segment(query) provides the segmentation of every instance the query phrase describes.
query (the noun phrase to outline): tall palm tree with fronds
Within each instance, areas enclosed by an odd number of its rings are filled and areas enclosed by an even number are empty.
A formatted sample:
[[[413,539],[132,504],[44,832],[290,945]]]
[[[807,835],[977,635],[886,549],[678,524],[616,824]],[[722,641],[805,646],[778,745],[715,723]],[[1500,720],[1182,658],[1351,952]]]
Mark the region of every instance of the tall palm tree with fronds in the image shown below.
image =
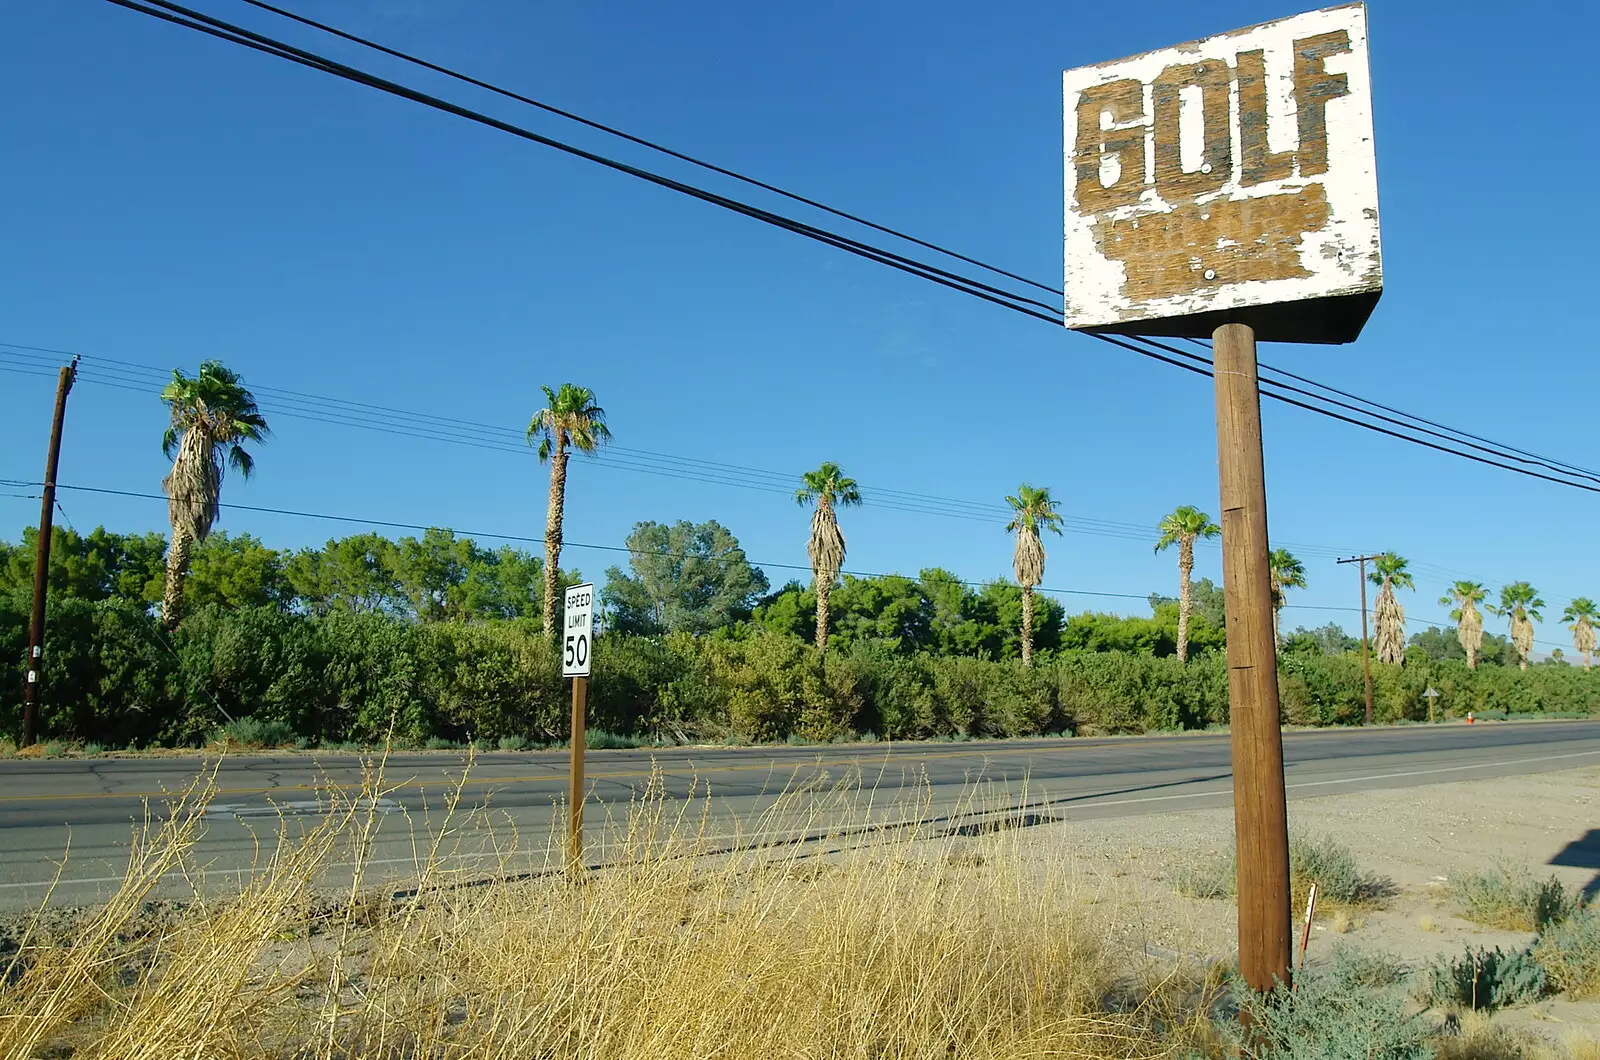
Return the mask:
[[[526,433],[530,446],[537,438],[539,459],[551,465],[547,509],[542,630],[548,640],[556,637],[556,607],[569,447],[590,455],[611,438],[604,409],[598,406],[592,389],[565,382],[558,391],[542,386],[548,405],[535,413]]]
[[[1040,534],[1041,529],[1061,534],[1062,518],[1057,509],[1059,503],[1051,498],[1048,487],[1032,487],[1025,483],[1019,487],[1018,495],[1005,498],[1015,513],[1006,530],[1016,534],[1014,557],[1014,572],[1022,593],[1021,647],[1023,664],[1031,667],[1033,648],[1034,588],[1042,581],[1046,557]]]
[[[1376,557],[1367,579],[1380,587],[1374,605],[1377,655],[1380,662],[1403,664],[1405,649],[1405,620],[1404,609],[1395,595],[1395,588],[1415,589],[1414,579],[1407,569],[1409,561],[1392,552],[1386,552]]]
[[[1489,607],[1490,612],[1509,617],[1511,639],[1519,655],[1519,667],[1525,671],[1528,667],[1528,657],[1531,653],[1533,644],[1533,621],[1542,621],[1541,609],[1546,605],[1529,582],[1519,581],[1502,587],[1498,607]]]
[[[162,485],[168,499],[172,535],[168,551],[162,605],[162,623],[169,631],[176,628],[182,617],[184,588],[194,546],[206,538],[218,516],[225,462],[246,479],[253,472],[254,458],[242,443],[263,441],[270,431],[251,393],[243,386],[238,375],[215,360],[207,360],[193,378],[176,369],[160,396],[170,411],[170,423],[163,436],[163,451],[174,462]]]
[[[815,581],[816,595],[816,629],[815,642],[819,652],[825,652],[828,636],[829,603],[832,589],[845,560],[846,543],[837,521],[836,509],[862,504],[858,483],[844,475],[839,465],[830,461],[802,476],[802,486],[794,496],[801,506],[814,505],[807,551]]]
[[[1591,668],[1592,656],[1596,646],[1596,635],[1593,623],[1596,617],[1596,606],[1594,601],[1588,598],[1574,598],[1563,612],[1562,621],[1570,624],[1570,628],[1574,635],[1575,648],[1582,654],[1586,671]]]
[[[1179,551],[1179,622],[1177,636],[1177,655],[1180,662],[1186,661],[1188,652],[1188,627],[1193,604],[1192,591],[1192,574],[1194,563],[1194,542],[1200,538],[1214,538],[1220,535],[1221,529],[1208,514],[1191,505],[1184,505],[1165,516],[1158,525],[1161,536],[1155,546],[1155,551],[1159,552],[1175,544]]]
[[[1465,652],[1469,669],[1476,669],[1483,636],[1483,621],[1477,605],[1485,601],[1486,591],[1482,584],[1466,580],[1457,580],[1440,600],[1439,604],[1455,604],[1449,616],[1458,624],[1457,632],[1458,640]]]
[[[1305,588],[1306,584],[1304,564],[1286,549],[1271,549],[1269,556],[1269,576],[1273,614],[1275,644],[1280,641],[1279,616],[1285,601],[1285,591],[1289,589]]]

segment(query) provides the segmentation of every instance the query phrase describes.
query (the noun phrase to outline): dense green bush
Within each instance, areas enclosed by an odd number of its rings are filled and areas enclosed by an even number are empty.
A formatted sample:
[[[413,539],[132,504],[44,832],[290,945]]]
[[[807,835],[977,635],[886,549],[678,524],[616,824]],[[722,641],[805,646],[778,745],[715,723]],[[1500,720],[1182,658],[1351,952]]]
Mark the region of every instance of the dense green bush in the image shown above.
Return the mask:
[[[1435,1007],[1470,1009],[1491,1009],[1535,1001],[1544,996],[1548,987],[1546,971],[1530,950],[1508,952],[1496,947],[1492,949],[1469,946],[1457,957],[1440,956],[1420,970],[1414,988],[1415,997]]]
[[[1299,977],[1294,990],[1282,985],[1265,997],[1239,982],[1234,990],[1240,1006],[1240,1019],[1222,1027],[1232,1054],[1250,1060],[1433,1060],[1429,1027],[1418,1014],[1407,1011],[1400,992],[1352,985],[1350,968],[1336,965],[1333,969],[1314,969]]]
[[[1534,948],[1534,953],[1549,975],[1552,987],[1575,999],[1600,997],[1600,913],[1590,908],[1546,929]]]
[[[106,745],[199,744],[230,716],[283,724],[300,738],[322,744],[381,743],[391,732],[403,744],[419,745],[432,736],[452,742],[550,744],[567,739],[570,692],[536,618],[422,622],[341,608],[318,615],[293,613],[276,606],[196,608],[169,639],[136,600],[64,596],[51,602],[43,736]],[[613,633],[597,637],[589,709],[592,727],[633,740],[827,741],[869,734],[888,739],[968,738],[1200,729],[1229,720],[1225,658],[1216,651],[1190,659],[1117,651],[1042,651],[1031,669],[1014,659],[908,651],[904,642],[858,638],[823,659],[800,637],[753,622],[704,635],[631,636]],[[1600,676],[1573,667],[1481,668],[1417,658],[1402,668],[1374,666],[1378,720],[1425,719],[1424,688],[1438,687],[1445,712],[1546,709],[1588,712],[1600,703]],[[1355,657],[1286,653],[1281,664],[1284,721],[1320,725],[1358,722],[1364,713],[1361,665]],[[12,662],[0,672],[0,734],[19,729],[27,609],[23,597],[0,596],[0,647]]]
[[[1510,930],[1541,931],[1548,925],[1563,922],[1578,909],[1578,899],[1554,875],[1544,880],[1537,879],[1524,868],[1501,863],[1484,872],[1464,874],[1452,882],[1452,894],[1464,918],[1490,926]]]

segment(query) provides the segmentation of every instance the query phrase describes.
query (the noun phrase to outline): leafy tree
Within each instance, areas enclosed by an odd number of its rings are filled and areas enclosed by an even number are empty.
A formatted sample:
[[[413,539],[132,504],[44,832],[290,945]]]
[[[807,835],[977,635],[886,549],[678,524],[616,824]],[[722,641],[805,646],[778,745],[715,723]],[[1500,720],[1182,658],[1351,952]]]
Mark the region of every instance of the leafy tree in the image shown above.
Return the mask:
[[[1272,549],[1269,554],[1269,576],[1273,609],[1274,633],[1274,643],[1279,643],[1279,616],[1285,602],[1285,591],[1294,588],[1305,588],[1306,584],[1304,565],[1286,549]]]
[[[749,618],[757,599],[770,587],[765,574],[750,565],[735,536],[715,520],[697,524],[682,520],[669,525],[649,521],[637,523],[627,538],[631,576],[614,567],[609,570],[603,596],[612,613],[613,628],[624,633],[704,633]]]
[[[1499,607],[1488,607],[1493,614],[1509,616],[1511,640],[1517,651],[1520,670],[1528,669],[1528,658],[1533,646],[1533,621],[1542,621],[1541,609],[1546,605],[1532,585],[1525,581],[1519,581],[1501,588]]]
[[[393,562],[395,579],[405,597],[411,612],[419,621],[428,622],[465,618],[465,587],[470,570],[478,560],[476,548],[471,540],[457,539],[453,531],[430,527],[420,539],[408,536],[399,540],[389,555]]]
[[[1020,637],[1023,666],[1032,666],[1033,644],[1034,589],[1043,579],[1046,555],[1040,536],[1041,529],[1061,533],[1062,518],[1057,510],[1058,503],[1050,497],[1048,487],[1033,487],[1025,483],[1019,487],[1018,495],[1005,498],[1015,513],[1006,530],[1015,534],[1014,573],[1022,594],[1022,611]]]
[[[461,587],[463,599],[462,608],[467,616],[484,619],[537,618],[542,610],[543,560],[539,557],[507,545],[491,551],[474,547],[471,551],[465,579]],[[582,573],[573,570],[559,572],[558,581],[563,589],[583,582]]]
[[[554,642],[556,635],[555,619],[569,446],[590,455],[611,438],[603,409],[596,404],[594,392],[588,388],[565,382],[557,392],[544,385],[547,406],[535,413],[527,432],[529,445],[537,438],[539,459],[551,464],[545,543],[544,592],[542,614],[542,629],[547,640]]]
[[[285,572],[285,559],[282,553],[267,547],[249,533],[233,536],[220,532],[209,536],[193,550],[192,565],[185,594],[186,603],[195,608],[213,605],[232,608],[247,607],[268,607],[287,609],[293,598],[293,589]]]
[[[375,533],[363,533],[340,539],[332,539],[320,550],[310,549],[297,552],[286,564],[285,571],[300,606],[314,614],[323,615],[338,611],[360,614],[393,615],[404,613],[407,606],[405,593],[400,584],[395,543]]]
[[[1570,624],[1570,628],[1574,635],[1574,644],[1576,649],[1582,656],[1585,671],[1591,668],[1592,657],[1596,644],[1596,636],[1593,623],[1596,617],[1596,605],[1592,599],[1581,597],[1573,599],[1563,612],[1562,621]]]
[[[205,540],[218,516],[225,461],[246,479],[254,469],[254,458],[242,443],[263,441],[269,430],[251,392],[244,388],[237,374],[213,360],[207,360],[192,379],[178,369],[160,395],[170,412],[170,423],[163,437],[163,452],[175,461],[162,486],[169,499],[169,517],[172,528],[162,600],[162,623],[169,631],[176,628],[182,617],[184,585],[195,545]]]
[[[1395,587],[1415,589],[1413,576],[1407,571],[1408,561],[1392,552],[1386,552],[1375,558],[1373,571],[1368,575],[1369,581],[1380,587],[1374,606],[1376,630],[1376,654],[1380,662],[1403,664],[1406,638],[1404,611],[1394,593]]]
[[[52,532],[49,584],[52,595],[66,595],[93,602],[114,597],[150,607],[160,598],[165,541],[160,534],[122,535],[98,527],[86,536],[57,525]],[[37,531],[31,527],[23,529],[19,547],[0,543],[0,596],[18,593],[31,600]]]
[[[1409,644],[1419,649],[1431,660],[1436,662],[1455,661],[1466,661],[1465,649],[1456,634],[1435,627],[1431,627],[1409,638]],[[1492,667],[1509,665],[1510,661],[1515,655],[1515,650],[1508,638],[1485,632],[1476,652],[1474,670],[1487,666]]]
[[[1457,580],[1440,600],[1440,604],[1455,604],[1449,616],[1457,623],[1457,638],[1463,650],[1469,669],[1476,669],[1484,635],[1481,615],[1477,606],[1485,600],[1486,591],[1481,584],[1467,580]]]
[[[1179,615],[1176,651],[1180,662],[1186,661],[1188,656],[1188,637],[1190,617],[1193,607],[1193,599],[1191,579],[1194,563],[1194,544],[1197,538],[1214,538],[1220,535],[1222,529],[1205,513],[1192,505],[1184,505],[1165,516],[1157,527],[1161,534],[1154,549],[1159,552],[1175,544],[1179,551]]]
[[[794,496],[800,506],[815,505],[807,547],[807,551],[814,577],[816,596],[816,619],[815,642],[820,652],[825,652],[828,638],[829,600],[846,555],[846,543],[837,521],[836,508],[860,505],[862,500],[858,484],[844,475],[839,465],[830,461],[802,476],[802,486]]]
[[[1332,622],[1310,631],[1300,626],[1284,639],[1284,653],[1311,654],[1334,656],[1359,650],[1360,640],[1347,634],[1337,623]]]

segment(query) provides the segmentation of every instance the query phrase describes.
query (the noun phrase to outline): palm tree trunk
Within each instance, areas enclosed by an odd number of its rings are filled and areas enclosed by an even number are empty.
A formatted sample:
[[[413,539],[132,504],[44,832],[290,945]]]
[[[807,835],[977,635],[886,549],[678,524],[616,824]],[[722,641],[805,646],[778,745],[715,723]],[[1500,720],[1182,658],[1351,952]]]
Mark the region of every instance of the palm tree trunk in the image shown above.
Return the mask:
[[[1473,648],[1467,648],[1466,653],[1469,670],[1476,670],[1477,662],[1477,651]]]
[[[162,602],[162,626],[168,632],[174,632],[182,618],[184,585],[192,557],[193,540],[188,531],[174,526],[172,539],[168,552]]]
[[[1192,538],[1185,538],[1180,541],[1179,562],[1180,583],[1179,588],[1179,616],[1177,638],[1177,656],[1180,662],[1186,662],[1188,653],[1188,632],[1192,602],[1192,592],[1191,577],[1194,559]]]
[[[1022,585],[1021,651],[1023,664],[1031,667],[1033,650],[1034,591],[1032,586]]]
[[[1272,613],[1273,617],[1273,622],[1274,642],[1275,648],[1281,645],[1280,624],[1280,618],[1281,610],[1279,606],[1275,606]]]
[[[1530,667],[1526,656],[1522,655],[1520,658],[1519,667],[1521,670],[1525,671]]]
[[[817,598],[815,643],[819,653],[825,653],[828,639],[828,627],[832,577],[816,578],[816,594]]]
[[[559,579],[559,562],[562,540],[564,497],[568,455],[565,433],[557,431],[555,450],[552,458],[545,539],[545,561],[542,630],[547,640],[554,641],[556,636],[556,596]]]

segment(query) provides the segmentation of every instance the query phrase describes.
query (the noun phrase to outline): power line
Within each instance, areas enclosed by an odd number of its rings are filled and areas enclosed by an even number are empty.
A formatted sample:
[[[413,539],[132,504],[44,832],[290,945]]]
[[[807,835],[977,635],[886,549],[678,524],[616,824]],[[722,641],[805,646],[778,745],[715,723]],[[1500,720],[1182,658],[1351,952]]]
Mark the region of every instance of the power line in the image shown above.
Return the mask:
[[[431,524],[421,524],[254,505],[222,502],[220,508],[366,526],[417,531],[440,530],[465,538],[503,541],[543,545],[543,537],[467,530]],[[562,547],[636,555],[656,555],[674,558],[692,558],[689,554],[658,550],[644,550],[618,546],[563,540]],[[80,492],[165,502],[169,499],[162,494],[58,483],[56,488]],[[1148,594],[1111,593],[1076,589],[1036,587],[1036,591],[1049,594],[1148,600]],[[752,560],[745,560],[758,567],[811,572],[810,565]],[[906,577],[902,575],[841,569],[838,573],[860,578]],[[952,579],[956,583],[964,586],[981,588],[991,584],[1011,584],[1000,578],[988,582]],[[39,483],[17,482],[16,485],[31,486]]]
[[[719,206],[917,276],[1055,324],[1062,323],[1057,307],[842,235],[585,150],[408,87],[165,0],[150,0],[151,6],[131,0],[107,0],[113,4],[367,86],[494,128]],[[1401,433],[1280,394],[1276,388],[1299,389],[1264,378],[1263,394],[1273,399],[1405,441],[1525,475],[1598,493],[1600,487],[1552,476]],[[1129,341],[1096,333],[1095,338],[1200,375],[1212,374],[1207,359],[1140,337]],[[1498,454],[1514,461],[1519,457]],[[1318,394],[1314,400],[1329,402]]]
[[[586,126],[693,165],[778,195],[1008,278],[1016,280],[1055,295],[1059,294],[1056,287],[1038,282],[996,266],[782,188],[544,102],[384,45],[260,0],[243,0],[248,4],[343,39]]]

